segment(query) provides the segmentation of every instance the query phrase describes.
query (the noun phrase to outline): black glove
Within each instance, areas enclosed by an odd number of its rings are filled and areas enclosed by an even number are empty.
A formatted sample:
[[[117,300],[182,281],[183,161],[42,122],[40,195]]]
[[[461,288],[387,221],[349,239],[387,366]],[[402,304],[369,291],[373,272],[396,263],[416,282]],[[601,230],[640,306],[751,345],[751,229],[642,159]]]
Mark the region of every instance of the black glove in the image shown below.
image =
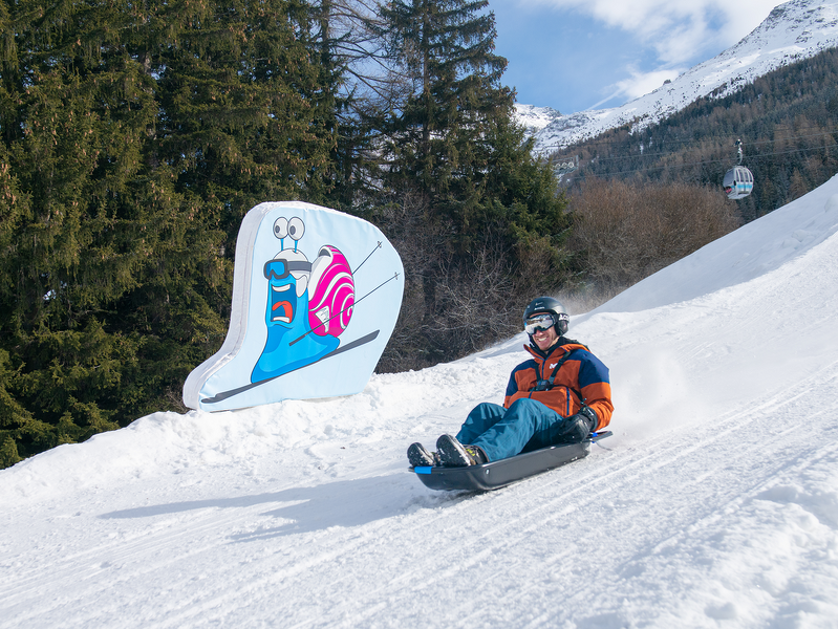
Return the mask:
[[[578,413],[567,418],[562,423],[558,436],[559,441],[565,443],[579,443],[586,439],[589,435],[596,427],[598,423],[598,419],[596,414],[590,407],[583,407]]]

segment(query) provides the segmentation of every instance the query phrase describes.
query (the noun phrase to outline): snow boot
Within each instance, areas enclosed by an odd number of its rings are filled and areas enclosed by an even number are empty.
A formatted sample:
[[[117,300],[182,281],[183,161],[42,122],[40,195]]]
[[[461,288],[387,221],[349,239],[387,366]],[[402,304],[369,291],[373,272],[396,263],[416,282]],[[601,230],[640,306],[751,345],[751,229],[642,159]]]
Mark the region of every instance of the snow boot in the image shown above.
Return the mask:
[[[407,452],[409,462],[412,467],[428,467],[437,466],[440,464],[438,454],[429,452],[422,444],[417,442],[410,445]]]
[[[483,450],[476,446],[464,446],[455,438],[447,434],[445,434],[439,437],[436,444],[441,466],[452,467],[461,467],[486,463],[488,459]]]

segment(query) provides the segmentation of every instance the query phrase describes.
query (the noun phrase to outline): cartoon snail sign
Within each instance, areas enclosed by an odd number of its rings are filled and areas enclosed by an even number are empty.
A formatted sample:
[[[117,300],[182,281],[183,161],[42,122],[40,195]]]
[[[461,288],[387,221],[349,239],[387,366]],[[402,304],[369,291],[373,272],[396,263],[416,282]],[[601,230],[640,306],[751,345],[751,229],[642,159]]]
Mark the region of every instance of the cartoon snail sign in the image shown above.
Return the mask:
[[[377,228],[364,220],[326,208],[302,202],[273,202],[258,204],[245,215],[238,237],[235,263],[231,324],[221,350],[190,373],[183,387],[183,401],[189,408],[213,411],[250,407],[284,400],[346,395],[360,392],[366,385],[393,330],[400,309],[404,285],[403,265],[396,251]]]

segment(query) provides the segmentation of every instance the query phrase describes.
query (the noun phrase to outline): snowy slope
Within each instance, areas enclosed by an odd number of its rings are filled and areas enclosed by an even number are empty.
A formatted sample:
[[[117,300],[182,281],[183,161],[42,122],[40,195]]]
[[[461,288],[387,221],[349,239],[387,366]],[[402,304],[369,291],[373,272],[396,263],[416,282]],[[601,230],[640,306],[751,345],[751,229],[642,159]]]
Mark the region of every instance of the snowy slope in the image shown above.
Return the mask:
[[[0,472],[0,628],[365,627],[835,627],[838,614],[838,209],[838,179],[708,246],[571,322],[571,335],[589,344],[611,369],[616,409],[613,436],[582,461],[486,495],[431,493],[408,471],[404,453],[410,442],[455,430],[471,406],[484,400],[499,401],[510,369],[522,359],[523,335],[469,358],[418,372],[375,376],[362,394],[340,399],[293,401],[251,410],[219,413],[158,413],[79,445],[63,446]]]
[[[517,121],[526,129],[529,134],[536,134],[554,121],[563,115],[558,110],[548,107],[541,107],[516,103],[515,106],[515,116]]]
[[[775,69],[813,56],[824,50],[838,45],[838,0],[792,0],[776,7],[758,27],[737,44],[712,59],[694,67],[671,82],[620,107],[603,110],[590,110],[567,115],[552,115],[543,108],[520,106],[519,120],[536,136],[536,153],[549,153],[567,145],[594,137],[610,129],[631,123],[640,128],[660,121],[684,108],[698,99],[712,94],[720,99]],[[534,111],[553,120],[538,127],[527,124]]]

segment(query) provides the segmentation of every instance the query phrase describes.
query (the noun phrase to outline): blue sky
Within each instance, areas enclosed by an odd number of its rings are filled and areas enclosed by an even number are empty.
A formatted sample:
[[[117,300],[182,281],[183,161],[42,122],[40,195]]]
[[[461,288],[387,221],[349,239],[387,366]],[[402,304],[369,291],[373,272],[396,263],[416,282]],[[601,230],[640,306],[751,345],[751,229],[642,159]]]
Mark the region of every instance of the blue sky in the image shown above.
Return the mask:
[[[510,62],[502,82],[518,90],[518,103],[552,107],[567,115],[583,110],[618,106],[650,91],[695,65],[711,58],[737,42],[762,22],[779,2],[775,0],[490,0],[489,9],[495,13],[497,30],[496,51]]]

